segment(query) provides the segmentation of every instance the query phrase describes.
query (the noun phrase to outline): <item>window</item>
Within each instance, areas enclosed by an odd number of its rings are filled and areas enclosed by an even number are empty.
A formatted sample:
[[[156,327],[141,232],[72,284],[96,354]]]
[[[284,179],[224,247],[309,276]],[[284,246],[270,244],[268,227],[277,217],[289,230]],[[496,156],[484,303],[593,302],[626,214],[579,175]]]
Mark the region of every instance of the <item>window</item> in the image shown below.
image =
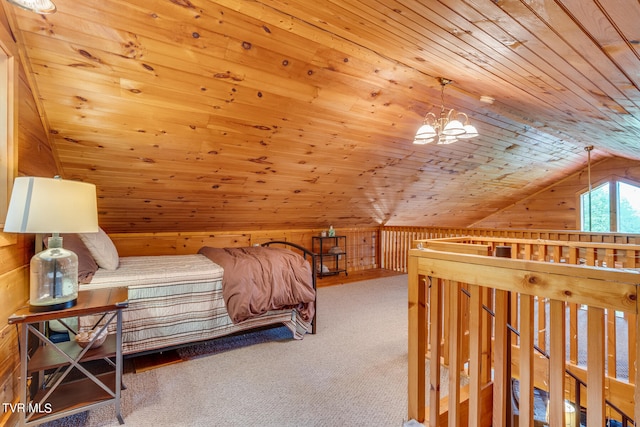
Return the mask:
[[[618,201],[617,199],[618,207],[618,231],[626,233],[640,233],[640,187],[619,181],[617,182],[618,190]]]
[[[605,232],[611,231],[610,220],[609,183],[605,183],[595,188],[593,188],[591,192],[587,191],[581,195],[582,231]]]
[[[581,231],[608,232],[640,233],[640,184],[635,184],[619,180],[611,180],[595,187],[590,192],[586,191],[580,195],[581,220]]]
[[[9,160],[4,154],[6,151],[5,147],[10,139],[10,128],[11,120],[10,115],[11,113],[10,108],[13,94],[10,88],[9,65],[10,59],[4,50],[0,48],[0,99],[5,102],[0,102],[0,163],[2,170],[0,174],[0,202],[0,225],[4,224],[5,217],[8,206],[8,196],[7,191],[9,187],[7,180],[9,178],[8,174]]]
[[[5,220],[16,167],[17,137],[18,81],[17,77],[18,73],[17,52],[12,36],[6,30],[4,26],[0,24],[0,246],[14,245],[18,240],[14,233],[1,233]]]

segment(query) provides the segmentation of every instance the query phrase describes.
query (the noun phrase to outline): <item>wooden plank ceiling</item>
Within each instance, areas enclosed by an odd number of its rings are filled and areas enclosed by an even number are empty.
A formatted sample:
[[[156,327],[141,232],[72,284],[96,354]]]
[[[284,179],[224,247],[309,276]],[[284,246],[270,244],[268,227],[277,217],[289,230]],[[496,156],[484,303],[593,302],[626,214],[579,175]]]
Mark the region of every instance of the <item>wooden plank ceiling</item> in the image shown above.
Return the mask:
[[[586,146],[593,144],[592,161],[614,156],[640,160],[640,2],[623,0],[129,0],[55,0],[58,12],[43,16],[4,5],[24,54],[44,121],[64,177],[96,183],[99,193],[100,222],[110,232],[145,231],[228,230],[386,225],[432,225],[467,226],[586,166]],[[444,90],[444,105],[467,113],[481,136],[447,145],[413,145],[413,137],[427,112],[441,112],[440,76],[453,80]],[[493,98],[493,104],[480,101],[483,96]]]

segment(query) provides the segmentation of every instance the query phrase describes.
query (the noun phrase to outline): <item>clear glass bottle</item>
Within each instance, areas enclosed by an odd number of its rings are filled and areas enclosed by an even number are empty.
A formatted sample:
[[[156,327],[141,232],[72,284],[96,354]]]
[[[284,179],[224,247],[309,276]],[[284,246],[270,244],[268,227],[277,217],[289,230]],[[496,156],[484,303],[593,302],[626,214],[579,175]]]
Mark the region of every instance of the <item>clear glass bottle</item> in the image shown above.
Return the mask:
[[[78,289],[78,259],[76,253],[62,248],[62,238],[54,234],[48,241],[48,249],[38,253],[30,261],[30,310],[36,312],[58,310],[72,307],[77,303]]]

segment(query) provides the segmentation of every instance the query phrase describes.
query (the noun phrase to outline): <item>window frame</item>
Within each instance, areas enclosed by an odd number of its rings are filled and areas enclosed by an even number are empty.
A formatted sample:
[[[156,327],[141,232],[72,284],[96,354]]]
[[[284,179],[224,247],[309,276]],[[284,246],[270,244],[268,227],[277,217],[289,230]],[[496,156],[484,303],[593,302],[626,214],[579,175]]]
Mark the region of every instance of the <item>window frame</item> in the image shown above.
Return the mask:
[[[609,186],[609,223],[610,232],[614,233],[618,233],[619,212],[618,183],[622,182],[629,185],[640,188],[640,182],[620,176],[613,175],[591,184],[591,191],[605,184]],[[583,231],[583,223],[582,224],[583,215],[582,196],[589,192],[589,188],[585,189],[585,190],[578,192],[577,197],[578,214],[577,221],[577,229]]]
[[[0,247],[16,244],[18,239],[15,233],[2,233],[4,225],[14,179],[17,171],[18,121],[18,89],[19,73],[18,52],[12,37],[4,26],[0,24],[0,94],[0,98],[7,101],[0,106],[0,229]]]

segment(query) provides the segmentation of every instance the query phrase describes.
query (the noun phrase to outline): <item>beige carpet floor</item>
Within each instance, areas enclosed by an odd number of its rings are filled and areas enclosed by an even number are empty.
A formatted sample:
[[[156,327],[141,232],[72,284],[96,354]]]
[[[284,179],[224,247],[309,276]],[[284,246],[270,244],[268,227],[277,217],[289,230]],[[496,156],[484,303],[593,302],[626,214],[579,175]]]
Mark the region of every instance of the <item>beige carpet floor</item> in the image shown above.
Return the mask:
[[[406,420],[407,404],[407,275],[391,277],[320,288],[318,292],[318,327],[316,335],[307,335],[302,341],[293,341],[283,334],[284,328],[256,333],[255,337],[234,338],[202,344],[195,348],[181,350],[183,356],[189,360],[138,373],[126,373],[123,379],[128,388],[122,392],[122,410],[127,427],[142,427],[183,426],[187,427],[236,426],[402,426]],[[46,427],[118,426],[112,405],[49,423]]]

